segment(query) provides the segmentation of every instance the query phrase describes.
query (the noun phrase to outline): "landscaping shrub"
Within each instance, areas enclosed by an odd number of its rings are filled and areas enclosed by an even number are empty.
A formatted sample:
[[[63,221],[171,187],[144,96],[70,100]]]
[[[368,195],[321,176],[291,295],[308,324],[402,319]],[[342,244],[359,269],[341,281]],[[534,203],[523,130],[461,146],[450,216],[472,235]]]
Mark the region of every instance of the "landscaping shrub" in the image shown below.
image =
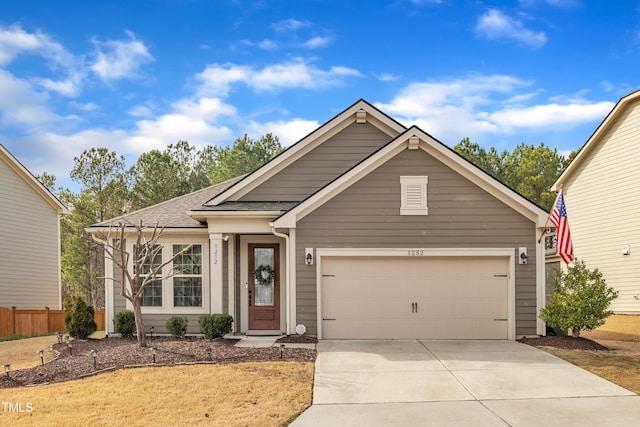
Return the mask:
[[[95,309],[87,304],[82,297],[78,296],[76,297],[70,297],[65,299],[65,327],[69,334],[71,336],[78,339],[86,339],[97,330],[97,325],[95,321]]]
[[[132,337],[136,334],[135,313],[131,310],[123,310],[116,313],[113,320],[115,332],[119,333],[123,337]]]
[[[200,332],[204,334],[205,338],[211,339],[224,336],[226,334],[231,332],[233,320],[232,316],[228,314],[215,313],[211,314],[202,315],[199,319]]]
[[[554,291],[550,296],[550,302],[540,310],[540,318],[550,326],[562,329],[571,330],[574,337],[579,337],[581,330],[592,330],[604,324],[607,317],[614,313],[608,308],[612,300],[617,297],[618,292],[607,286],[602,274],[598,269],[589,270],[583,261],[575,261],[565,272],[559,270],[554,281]]]
[[[178,337],[182,337],[186,334],[188,325],[188,319],[185,317],[173,316],[167,320],[166,325],[166,329],[174,336]]]

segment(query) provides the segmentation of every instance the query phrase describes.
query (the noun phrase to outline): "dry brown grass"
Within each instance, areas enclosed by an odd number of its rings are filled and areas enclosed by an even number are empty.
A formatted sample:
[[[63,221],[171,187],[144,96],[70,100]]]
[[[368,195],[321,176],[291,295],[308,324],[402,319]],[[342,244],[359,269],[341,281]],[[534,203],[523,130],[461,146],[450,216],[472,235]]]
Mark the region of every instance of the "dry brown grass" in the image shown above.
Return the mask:
[[[310,405],[312,396],[313,363],[287,362],[254,362],[228,365],[195,365],[168,367],[151,367],[122,370],[85,379],[50,385],[2,390],[2,402],[20,403],[24,410],[30,402],[32,412],[16,413],[3,412],[0,406],[0,425],[126,425],[130,426],[165,425],[284,426]]]
[[[583,332],[581,336],[595,341],[612,350],[607,352],[600,352],[565,350],[546,348],[544,349],[549,352],[640,395],[640,316],[612,315],[607,320],[605,325],[591,332]]]
[[[57,354],[51,350],[51,345],[57,342],[57,337],[54,335],[31,338],[11,341],[0,342],[0,364],[10,363],[12,370],[30,368],[39,365],[41,361],[37,353],[39,349],[45,350],[44,357],[45,363],[55,358]],[[106,335],[104,331],[99,331],[90,336],[93,338],[102,338]]]

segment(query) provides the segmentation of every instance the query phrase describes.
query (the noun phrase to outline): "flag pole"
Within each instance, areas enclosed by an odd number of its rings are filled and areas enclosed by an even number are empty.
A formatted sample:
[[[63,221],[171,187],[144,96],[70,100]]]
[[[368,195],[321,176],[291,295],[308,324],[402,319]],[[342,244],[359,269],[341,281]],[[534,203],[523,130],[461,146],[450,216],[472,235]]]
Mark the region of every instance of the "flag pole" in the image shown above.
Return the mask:
[[[539,244],[544,236],[548,224],[551,216],[556,205],[559,197],[562,192],[562,185],[560,185],[560,189],[553,203],[551,210],[548,215],[540,236],[538,240],[538,244]]]

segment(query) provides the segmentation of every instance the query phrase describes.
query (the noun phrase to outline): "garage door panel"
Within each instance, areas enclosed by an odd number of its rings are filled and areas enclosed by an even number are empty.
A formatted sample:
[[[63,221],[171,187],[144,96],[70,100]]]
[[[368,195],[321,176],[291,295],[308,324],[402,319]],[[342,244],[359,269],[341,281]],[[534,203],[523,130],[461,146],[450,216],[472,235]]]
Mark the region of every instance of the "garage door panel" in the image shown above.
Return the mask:
[[[323,259],[322,298],[321,303],[322,317],[336,320],[322,321],[323,338],[403,338],[462,339],[467,338],[506,339],[508,335],[508,322],[504,320],[508,315],[508,257],[328,257]]]

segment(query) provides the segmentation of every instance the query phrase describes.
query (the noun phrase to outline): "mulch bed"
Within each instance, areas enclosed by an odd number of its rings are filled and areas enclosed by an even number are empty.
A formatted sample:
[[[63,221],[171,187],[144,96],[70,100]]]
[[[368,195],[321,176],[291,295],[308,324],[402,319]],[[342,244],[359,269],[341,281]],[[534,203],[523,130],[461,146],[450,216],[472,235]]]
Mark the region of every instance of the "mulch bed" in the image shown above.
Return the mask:
[[[601,351],[608,351],[608,348],[592,340],[581,337],[576,338],[567,336],[543,336],[545,337],[529,338],[523,338],[518,340],[519,342],[536,347],[552,347],[561,349],[574,350]]]
[[[319,342],[316,337],[309,336],[305,335],[289,335],[278,339],[276,342],[279,343],[294,343],[311,344]]]
[[[251,361],[314,361],[317,354],[315,350],[290,348],[285,349],[282,359],[280,349],[276,347],[260,348],[244,348],[234,347],[238,340],[222,339],[209,340],[199,337],[188,337],[181,339],[166,337],[147,338],[147,347],[139,347],[135,339],[110,337],[101,339],[72,340],[71,355],[66,343],[52,345],[52,350],[58,353],[58,357],[54,360],[33,368],[10,371],[9,378],[0,372],[0,388],[8,388],[58,382],[77,379],[103,372],[137,366],[154,364],[151,348],[156,347],[156,365],[171,365],[197,363],[235,363]],[[97,350],[94,368],[94,360],[91,353],[93,349]]]

